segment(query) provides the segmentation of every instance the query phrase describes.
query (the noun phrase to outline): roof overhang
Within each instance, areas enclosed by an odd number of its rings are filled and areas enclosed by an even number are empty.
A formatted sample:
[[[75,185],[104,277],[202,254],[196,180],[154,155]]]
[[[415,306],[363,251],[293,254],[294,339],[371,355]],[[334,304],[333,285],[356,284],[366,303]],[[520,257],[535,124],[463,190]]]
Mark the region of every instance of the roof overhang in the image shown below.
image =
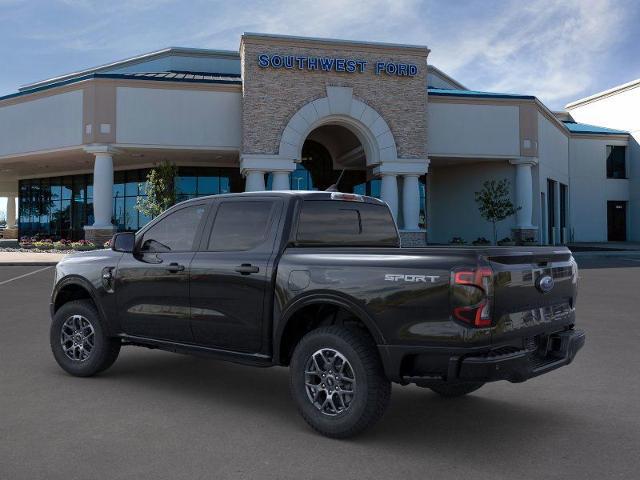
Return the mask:
[[[36,82],[21,86],[18,90],[20,92],[37,88],[53,83],[57,83],[71,79],[88,75],[102,72],[116,68],[120,68],[142,63],[151,60],[165,57],[173,55],[194,56],[201,56],[219,58],[228,58],[239,59],[239,53],[234,51],[202,49],[179,47],[169,47],[163,49],[139,55],[125,59],[82,70]]]

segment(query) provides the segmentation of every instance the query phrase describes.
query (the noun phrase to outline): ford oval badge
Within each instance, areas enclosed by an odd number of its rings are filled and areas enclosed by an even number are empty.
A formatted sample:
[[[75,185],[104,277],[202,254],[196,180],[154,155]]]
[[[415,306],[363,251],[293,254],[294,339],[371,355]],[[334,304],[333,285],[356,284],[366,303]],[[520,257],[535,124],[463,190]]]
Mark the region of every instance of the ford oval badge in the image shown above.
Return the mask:
[[[543,293],[549,293],[553,289],[554,285],[554,280],[552,276],[548,275],[544,275],[537,278],[536,285],[537,289]]]

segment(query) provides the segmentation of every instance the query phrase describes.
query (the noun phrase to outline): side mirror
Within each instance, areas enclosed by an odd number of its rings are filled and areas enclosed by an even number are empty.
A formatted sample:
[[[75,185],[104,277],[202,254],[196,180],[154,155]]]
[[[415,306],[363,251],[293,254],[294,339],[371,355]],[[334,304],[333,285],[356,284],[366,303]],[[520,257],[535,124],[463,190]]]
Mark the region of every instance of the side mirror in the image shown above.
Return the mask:
[[[134,251],[135,243],[135,233],[131,232],[122,232],[114,235],[111,241],[111,247],[113,251],[127,253],[131,253]]]

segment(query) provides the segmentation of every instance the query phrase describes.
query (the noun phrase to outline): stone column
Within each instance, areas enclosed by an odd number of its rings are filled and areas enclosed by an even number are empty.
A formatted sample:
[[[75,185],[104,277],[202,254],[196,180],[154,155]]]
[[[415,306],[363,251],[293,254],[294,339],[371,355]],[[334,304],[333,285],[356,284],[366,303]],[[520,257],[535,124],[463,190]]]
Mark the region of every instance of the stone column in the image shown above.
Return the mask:
[[[537,165],[537,158],[533,157],[523,157],[509,161],[516,167],[515,193],[515,206],[520,208],[516,213],[516,226],[513,233],[516,240],[520,240],[535,239],[537,227],[532,224],[533,204],[533,183],[532,166]]]
[[[16,197],[14,196],[7,196],[7,216],[6,220],[7,224],[7,229],[14,229],[17,227],[16,222],[16,201],[15,203]]]
[[[259,170],[246,170],[245,173],[246,180],[245,189],[246,192],[259,191],[265,191],[265,181],[264,179],[265,171]]]
[[[388,204],[389,207],[394,218],[397,222],[398,208],[398,193],[397,176],[393,173],[386,173],[381,175],[381,199]]]
[[[273,171],[272,190],[290,190],[289,171]]]
[[[402,194],[403,198],[403,229],[410,231],[417,231],[419,222],[420,206],[419,174],[405,174],[403,177],[403,190]]]
[[[94,155],[93,190],[93,199],[94,221],[93,225],[84,227],[85,233],[85,239],[101,245],[113,236],[115,229],[112,223],[113,209],[113,157],[115,150],[109,146],[100,145],[86,147],[85,151]]]

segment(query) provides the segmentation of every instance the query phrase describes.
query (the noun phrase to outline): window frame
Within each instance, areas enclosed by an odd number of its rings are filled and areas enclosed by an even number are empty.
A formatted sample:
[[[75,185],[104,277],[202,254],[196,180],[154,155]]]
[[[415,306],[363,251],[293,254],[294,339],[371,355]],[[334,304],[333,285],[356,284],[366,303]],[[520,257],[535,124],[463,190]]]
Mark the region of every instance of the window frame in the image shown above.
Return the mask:
[[[176,205],[167,210],[160,215],[149,222],[141,229],[135,233],[135,245],[134,252],[141,254],[156,254],[189,253],[199,251],[205,225],[210,214],[212,203],[211,201],[201,200],[202,201],[184,202]],[[153,252],[143,251],[141,247],[144,239],[144,235],[152,228],[164,219],[173,214],[185,209],[202,205],[205,209],[199,223],[195,234],[192,248],[189,250],[173,250],[166,252]]]

